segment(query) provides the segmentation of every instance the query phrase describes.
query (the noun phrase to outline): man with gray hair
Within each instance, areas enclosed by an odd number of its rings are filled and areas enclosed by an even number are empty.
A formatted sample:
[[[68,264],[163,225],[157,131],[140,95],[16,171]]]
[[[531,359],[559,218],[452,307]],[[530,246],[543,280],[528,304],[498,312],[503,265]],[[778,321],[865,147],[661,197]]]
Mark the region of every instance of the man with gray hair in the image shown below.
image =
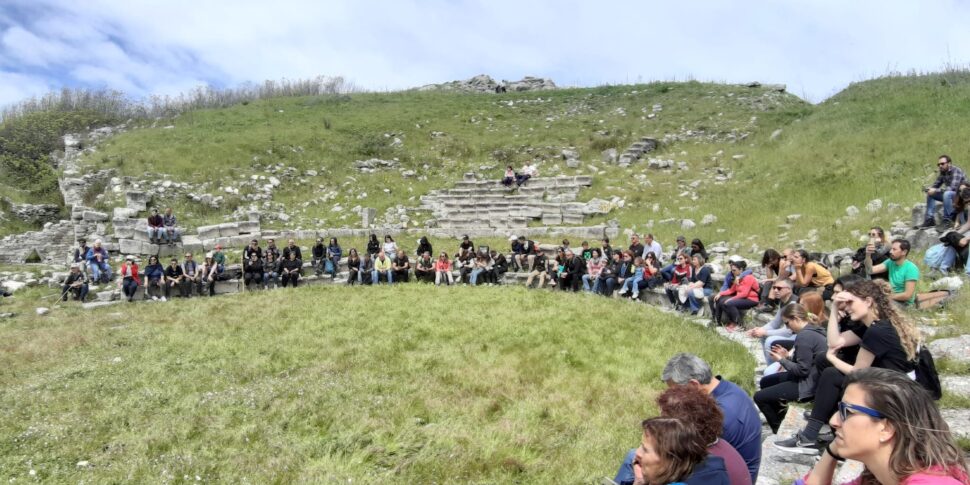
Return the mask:
[[[793,293],[793,282],[788,278],[783,279],[779,278],[771,282],[768,300],[778,302],[778,310],[773,319],[763,326],[754,328],[746,332],[747,336],[761,339],[766,362],[770,364],[772,361],[770,355],[773,345],[782,345],[790,349],[794,342],[794,335],[783,322],[781,315],[784,308],[788,303],[798,303],[798,296]]]
[[[745,462],[751,477],[751,483],[756,483],[761,459],[761,424],[760,417],[752,399],[737,385],[718,376],[714,376],[710,366],[702,359],[695,355],[687,353],[678,353],[669,359],[662,372],[661,379],[670,387],[686,385],[702,389],[714,398],[724,415],[721,437],[737,450]],[[618,484],[632,484],[634,479],[632,465],[636,450],[630,450],[614,480]]]

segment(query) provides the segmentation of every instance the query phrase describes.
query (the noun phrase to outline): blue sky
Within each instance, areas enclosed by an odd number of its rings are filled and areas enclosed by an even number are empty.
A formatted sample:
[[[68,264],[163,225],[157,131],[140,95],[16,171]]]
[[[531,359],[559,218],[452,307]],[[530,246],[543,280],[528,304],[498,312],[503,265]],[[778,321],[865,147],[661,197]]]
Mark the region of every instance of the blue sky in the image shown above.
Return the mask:
[[[501,80],[531,75],[551,78],[560,85],[579,86],[661,80],[787,83],[789,91],[817,102],[854,82],[896,71],[933,71],[947,64],[965,66],[970,62],[970,1],[752,1],[696,0],[688,2],[606,1],[451,1],[433,0],[319,1],[111,0],[0,0],[0,106],[65,86],[119,89],[135,97],[183,92],[201,84],[223,87],[271,79],[341,75],[366,90],[398,89],[486,74]]]

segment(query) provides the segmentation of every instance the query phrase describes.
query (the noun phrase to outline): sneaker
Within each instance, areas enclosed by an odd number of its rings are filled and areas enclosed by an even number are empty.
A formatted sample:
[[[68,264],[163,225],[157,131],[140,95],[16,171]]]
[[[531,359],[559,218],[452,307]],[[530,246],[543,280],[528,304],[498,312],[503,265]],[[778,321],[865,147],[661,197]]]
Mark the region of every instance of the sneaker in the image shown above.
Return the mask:
[[[944,218],[941,223],[940,226],[943,230],[950,229],[952,229],[954,224],[952,220],[947,218]]]
[[[159,299],[163,302],[166,302],[167,300],[168,299],[164,296],[163,296]]]
[[[777,441],[773,443],[776,448],[786,452],[810,455],[817,455],[819,452],[819,446],[816,441],[810,441],[803,438],[803,437],[800,431],[789,439]]]
[[[820,431],[817,442],[821,443],[828,443],[833,442],[835,438],[834,431],[830,428],[825,431]]]
[[[925,229],[935,227],[935,221],[933,220],[926,220],[920,225],[918,225],[914,226],[914,229]]]
[[[151,299],[153,301],[157,301],[160,299],[156,296],[152,296]]]
[[[635,300],[639,298],[639,293],[632,293],[631,296],[631,298]]]
[[[622,296],[626,294],[629,291],[625,288],[622,288],[618,293],[618,295]]]

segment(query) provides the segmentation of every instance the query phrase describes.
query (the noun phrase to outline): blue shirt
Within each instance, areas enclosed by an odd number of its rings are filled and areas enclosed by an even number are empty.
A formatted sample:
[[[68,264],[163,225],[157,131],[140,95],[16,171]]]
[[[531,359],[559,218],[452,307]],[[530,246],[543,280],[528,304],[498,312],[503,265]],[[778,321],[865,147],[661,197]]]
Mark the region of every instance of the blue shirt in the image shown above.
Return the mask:
[[[730,271],[728,271],[725,276],[724,281],[721,288],[721,292],[728,290],[731,287],[734,277],[733,273]],[[748,275],[752,274],[752,269],[745,269],[741,274],[741,279]]]
[[[730,381],[724,380],[717,376],[719,383],[711,394],[722,410],[724,417],[722,437],[735,448],[745,461],[752,478],[752,483],[756,483],[760,465],[762,448],[761,439],[762,428],[758,412],[752,400],[743,389]]]

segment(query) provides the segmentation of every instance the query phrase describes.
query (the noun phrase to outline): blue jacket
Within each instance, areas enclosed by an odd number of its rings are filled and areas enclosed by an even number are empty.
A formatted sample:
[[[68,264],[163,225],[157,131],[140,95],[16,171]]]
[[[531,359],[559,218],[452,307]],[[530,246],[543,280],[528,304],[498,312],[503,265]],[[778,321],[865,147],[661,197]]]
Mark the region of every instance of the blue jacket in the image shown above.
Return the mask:
[[[724,283],[723,283],[720,291],[722,292],[727,290],[730,288],[734,278],[733,274],[729,271],[725,276]],[[748,275],[752,274],[752,269],[747,269],[741,273],[741,279]]]
[[[674,482],[686,485],[730,485],[728,474],[723,460],[720,456],[708,455],[708,457],[694,468],[693,473],[681,482]]]

